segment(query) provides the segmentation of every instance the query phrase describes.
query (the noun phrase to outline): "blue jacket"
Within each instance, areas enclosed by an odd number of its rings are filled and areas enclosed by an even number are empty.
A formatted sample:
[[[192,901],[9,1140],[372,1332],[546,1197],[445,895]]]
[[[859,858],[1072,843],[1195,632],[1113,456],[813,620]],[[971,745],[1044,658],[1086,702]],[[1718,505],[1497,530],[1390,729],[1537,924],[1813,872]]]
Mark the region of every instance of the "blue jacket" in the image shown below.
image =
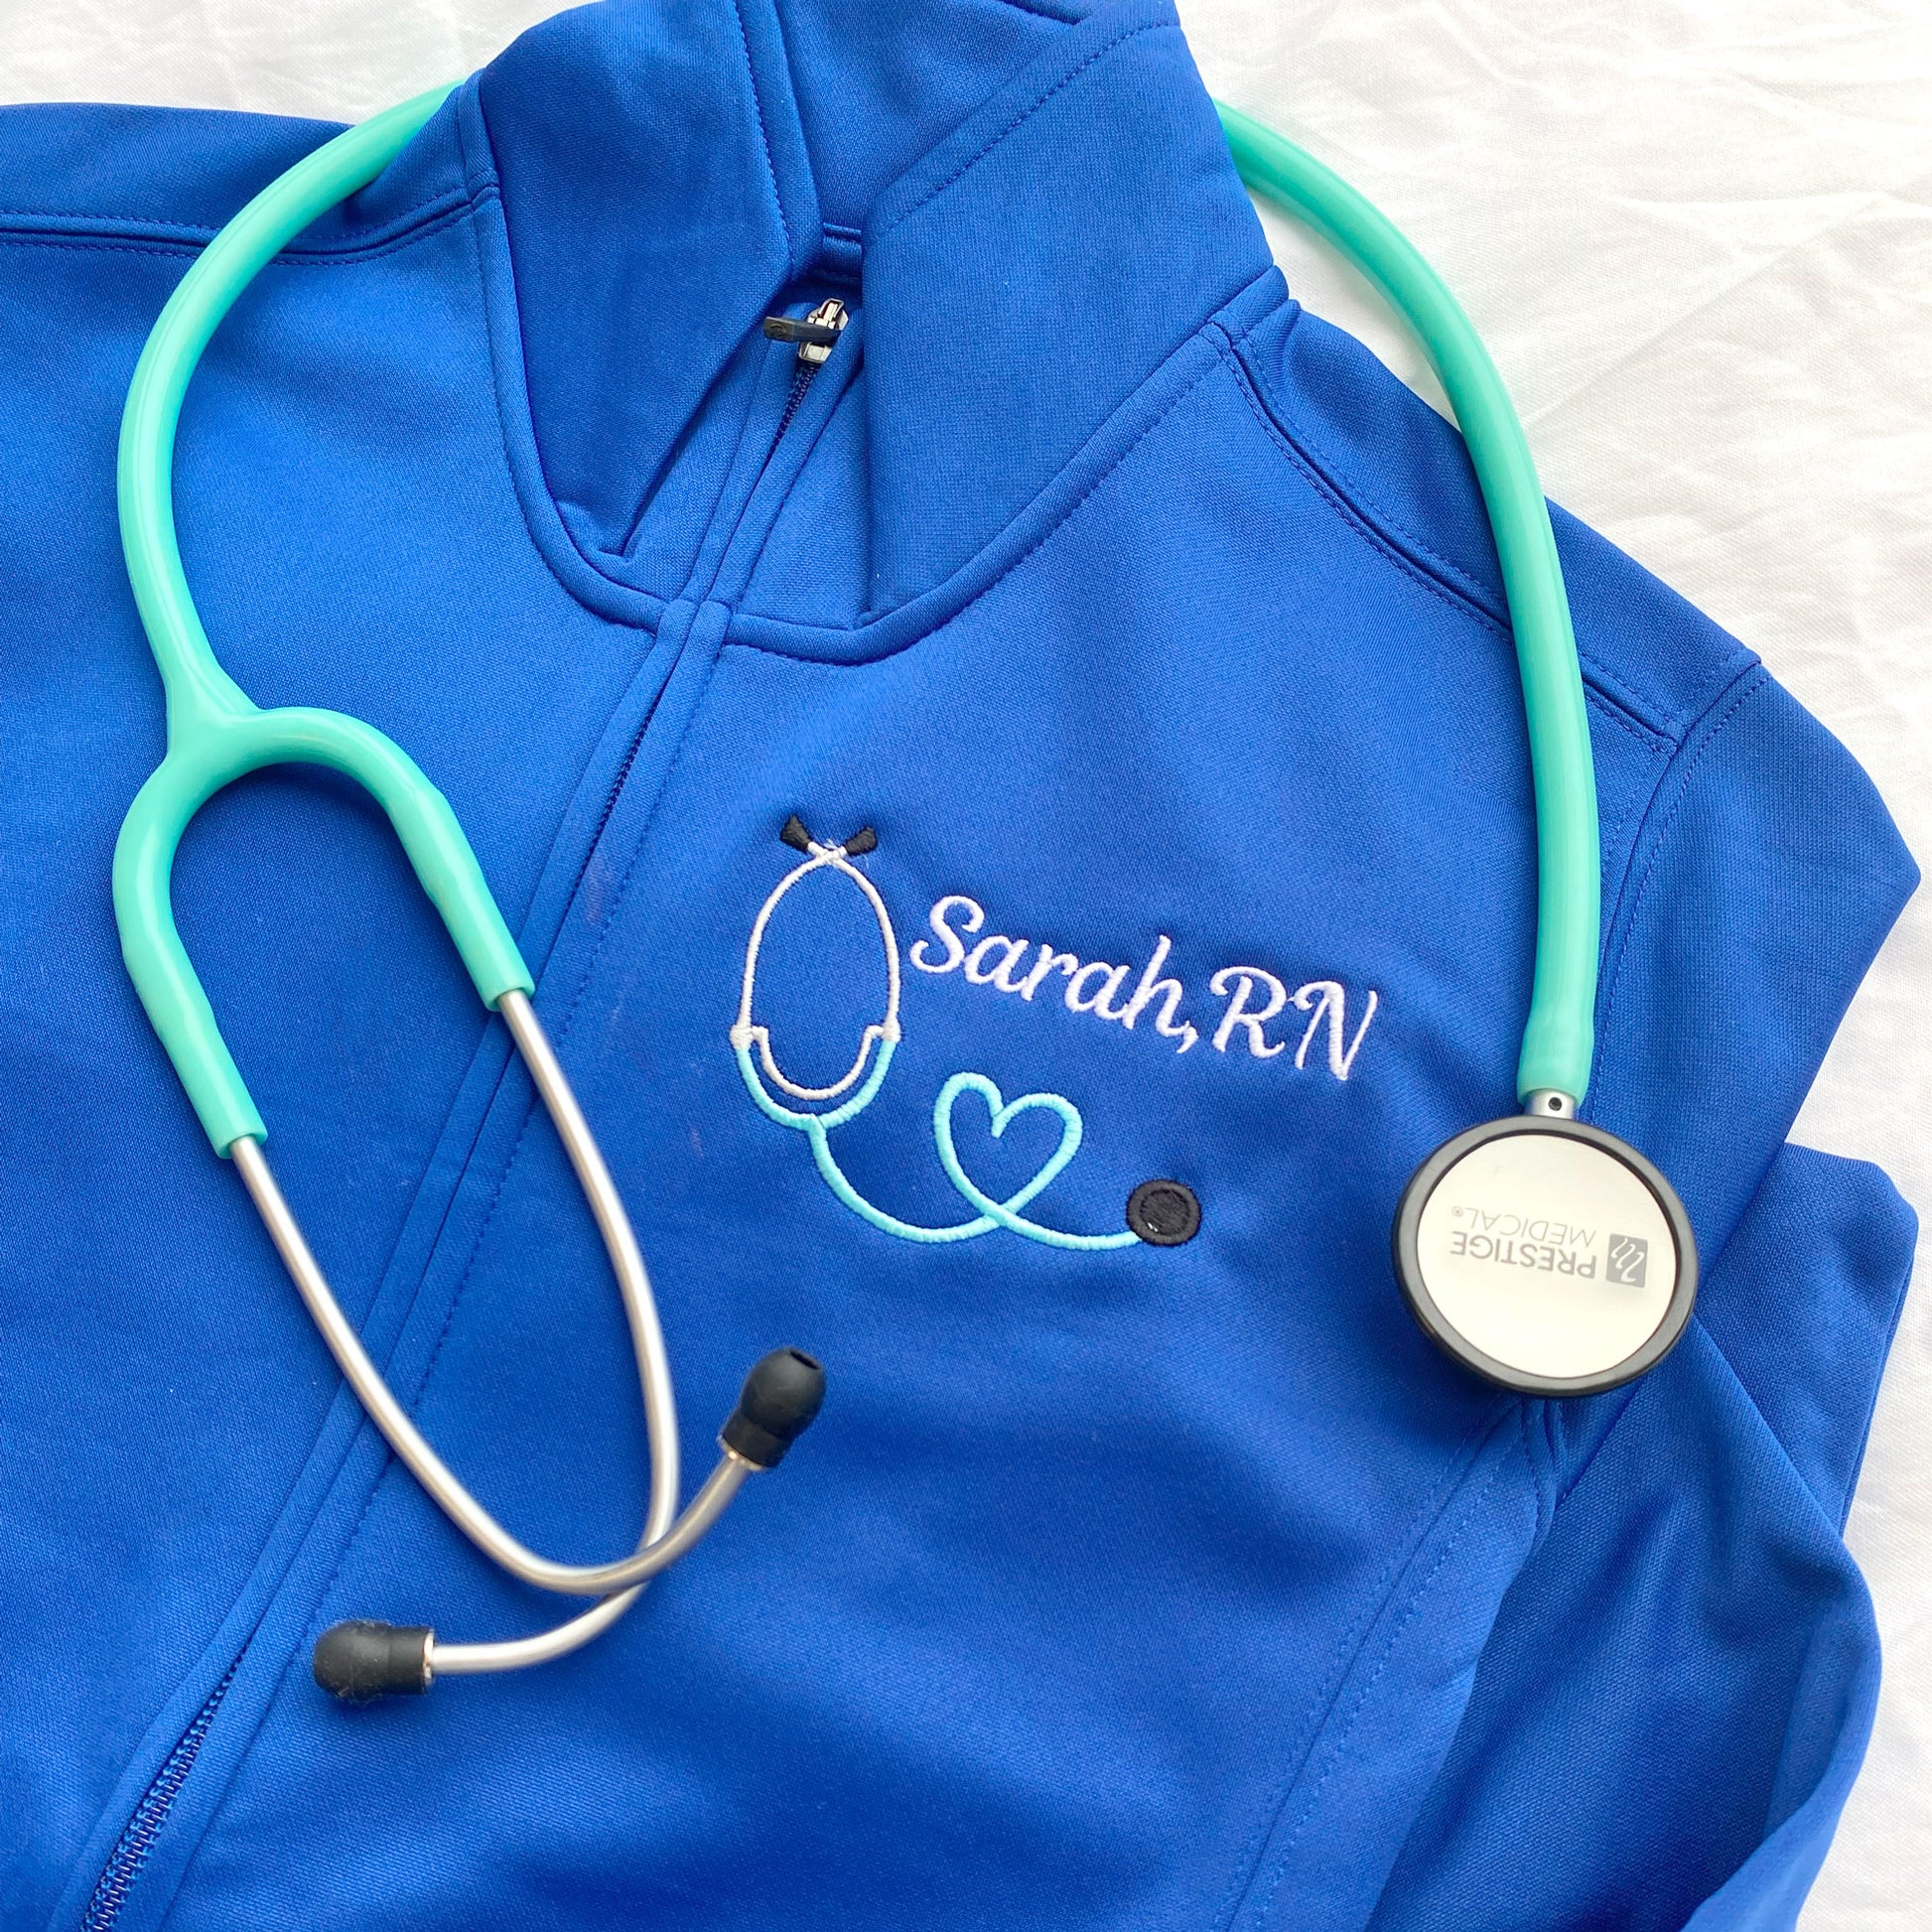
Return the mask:
[[[814,1434],[607,1638],[559,1665],[353,1711],[310,1682],[309,1646],[340,1616],[432,1623],[452,1641],[525,1633],[568,1608],[495,1574],[433,1511],[343,1391],[233,1174],[211,1156],[121,970],[106,884],[116,825],[163,744],[160,694],[119,562],[111,473],[120,401],[145,333],[199,244],[327,129],[273,118],[73,106],[0,112],[0,1925],[17,1928],[1186,1928],[1190,1931],[1789,1927],[1863,1749],[1878,1667],[1867,1597],[1839,1536],[1910,1253],[1912,1218],[1876,1171],[1783,1144],[1836,1024],[1916,875],[1867,780],[1747,652],[1602,540],[1559,513],[1600,774],[1605,911],[1596,1074],[1587,1109],[1673,1176],[1707,1261],[1700,1318],[1670,1360],[1634,1389],[1563,1407],[1499,1396],[1431,1348],[1390,1278],[1390,1214],[1417,1160],[1454,1130],[1510,1110],[1533,928],[1532,816],[1519,695],[1489,534],[1457,436],[1282,285],[1166,0],[608,0],[540,27],[460,91],[387,173],[266,270],[216,338],[184,413],[177,483],[186,564],[222,660],[258,701],[330,704],[388,731],[449,794],[539,979],[538,1001],[633,1211],[661,1300],[696,1468],[749,1361],[785,1340],[822,1356],[831,1392]],[[438,1448],[526,1542],[580,1563],[627,1552],[643,1511],[641,1416],[616,1297],[558,1146],[373,806],[327,773],[280,769],[220,795],[177,864],[180,925],[269,1124],[279,1174],[350,1312]],[[1186,1182],[1202,1223],[1184,1246],[1052,1241],[1121,1234],[1128,1190],[1151,1176]],[[826,843],[875,827],[878,847],[776,899],[741,1016],[753,924],[800,858],[777,835],[792,814]],[[888,1014],[902,1036],[871,1103],[831,1129],[798,1127]],[[816,375],[759,324],[832,297],[852,319]]]

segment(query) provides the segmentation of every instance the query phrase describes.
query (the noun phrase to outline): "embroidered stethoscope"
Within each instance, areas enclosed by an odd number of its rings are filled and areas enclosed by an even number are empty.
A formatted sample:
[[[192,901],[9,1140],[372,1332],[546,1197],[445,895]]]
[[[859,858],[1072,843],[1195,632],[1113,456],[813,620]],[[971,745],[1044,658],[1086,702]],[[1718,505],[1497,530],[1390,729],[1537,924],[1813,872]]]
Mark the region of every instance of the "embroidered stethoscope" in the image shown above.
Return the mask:
[[[779,832],[785,844],[808,855],[778,882],[756,914],[746,949],[737,1018],[728,1036],[752,1099],[769,1119],[805,1135],[820,1174],[842,1204],[883,1232],[917,1243],[953,1243],[1002,1229],[1053,1247],[1088,1251],[1121,1248],[1143,1241],[1158,1246],[1181,1245],[1199,1226],[1198,1202],[1184,1183],[1167,1180],[1141,1183],[1128,1198],[1126,1229],[1102,1234],[1070,1233],[1047,1226],[1021,1213],[1067,1166],[1078,1152],[1085,1128],[1075,1103],[1054,1092],[1029,1092],[1008,1103],[994,1081],[979,1072],[956,1072],[942,1084],[933,1110],[932,1129],[941,1169],[976,1213],[966,1221],[935,1228],[905,1221],[868,1201],[842,1171],[829,1145],[829,1133],[862,1114],[879,1092],[899,1039],[900,971],[897,941],[886,903],[873,882],[851,862],[877,848],[877,836],[869,826],[837,846],[814,841],[795,813]],[[773,1057],[768,1029],[753,1018],[759,949],[777,905],[802,882],[823,871],[850,880],[863,896],[877,924],[888,974],[885,1015],[864,1027],[855,1059],[841,1080],[816,1089],[790,1080]],[[1058,1144],[1027,1183],[1002,1201],[989,1196],[966,1174],[955,1148],[952,1119],[955,1102],[968,1091],[985,1100],[996,1139],[1016,1118],[1043,1110],[1061,1123]],[[795,1100],[824,1103],[852,1095],[825,1113],[800,1111],[771,1098],[767,1080]]]
[[[448,96],[439,88],[329,141],[261,192],[207,245],[171,296],[138,360],[122,421],[117,483],[123,544],[135,599],[167,693],[168,753],[131,805],[115,850],[112,889],[124,957],[136,989],[217,1155],[232,1161],[324,1339],[371,1421],[450,1520],[494,1563],[533,1586],[601,1600],[548,1632],[508,1642],[450,1645],[429,1629],[351,1620],[325,1631],[313,1652],[316,1681],[348,1700],[427,1689],[434,1676],[509,1670],[563,1655],[607,1628],[634,1602],[645,1581],[693,1548],[753,1472],[773,1467],[820,1408],[824,1372],[802,1350],[778,1349],[756,1365],[720,1438],[722,1457],[680,1515],[677,1419],[667,1358],[646,1272],[623,1206],[529,1000],[534,984],[449,804],[401,750],[369,725],[325,709],[255,706],[216,662],[184,577],[171,499],[175,433],[188,382],[215,327],[261,268],[316,217],[374,179]],[[485,1511],[419,1433],[342,1311],[265,1161],[266,1131],[180,940],[169,899],[173,856],[191,818],[216,791],[244,774],[285,760],[323,764],[358,780],[384,808],[487,1008],[501,1014],[565,1147],[611,1255],[637,1361],[652,1467],[644,1530],[635,1554],[608,1565],[561,1565],[530,1552]],[[1527,446],[1495,370],[1453,298],[1393,226],[1334,175],[1283,138],[1225,107],[1221,119],[1244,181],[1307,217],[1391,297],[1427,348],[1462,428],[1495,533],[1521,667],[1535,787],[1540,887],[1535,981],[1517,1081],[1527,1112],[1458,1134],[1423,1162],[1398,1205],[1393,1239],[1396,1274],[1419,1321],[1454,1358],[1506,1387],[1535,1395],[1587,1394],[1628,1380],[1660,1359],[1685,1327],[1695,1292],[1696,1253],[1682,1205],[1657,1170],[1611,1134],[1574,1119],[1589,1077],[1600,893],[1593,770],[1577,648],[1549,518]],[[985,1075],[958,1072],[942,1086],[932,1122],[942,1169],[975,1213],[953,1227],[916,1227],[865,1201],[833,1159],[827,1136],[872,1102],[898,1041],[897,945],[882,898],[854,864],[863,840],[823,847],[800,830],[807,856],[773,891],[752,934],[733,1044],[753,1099],[773,1121],[803,1134],[832,1192],[875,1227],[911,1240],[948,1243],[1000,1229],[1066,1250],[1184,1241],[1198,1223],[1176,1183],[1146,1182],[1136,1191],[1147,1227],[1098,1235],[1059,1232],[1023,1212],[1078,1151],[1081,1117],[1062,1095],[1030,1092],[1009,1103]],[[875,911],[889,959],[889,1005],[842,1081],[817,1091],[789,1081],[751,1012],[759,942],[775,901],[815,870],[854,882]],[[1060,1145],[1025,1186],[999,1201],[973,1183],[952,1147],[951,1110],[969,1092],[991,1109],[993,1133],[1035,1108],[1058,1116]],[[767,332],[822,359],[835,326],[777,320]],[[796,1102],[834,1104],[822,1115],[773,1100],[761,1075]]]

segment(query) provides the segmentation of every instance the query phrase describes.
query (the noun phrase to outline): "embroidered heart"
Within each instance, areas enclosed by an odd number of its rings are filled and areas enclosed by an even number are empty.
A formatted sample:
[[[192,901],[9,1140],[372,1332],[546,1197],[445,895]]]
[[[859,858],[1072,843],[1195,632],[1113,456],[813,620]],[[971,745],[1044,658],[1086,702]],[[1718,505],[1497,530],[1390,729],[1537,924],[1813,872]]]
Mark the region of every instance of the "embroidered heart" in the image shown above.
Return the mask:
[[[945,1081],[935,1103],[933,1119],[935,1140],[940,1160],[951,1183],[981,1213],[1010,1228],[1014,1226],[1014,1217],[1060,1173],[1077,1153],[1084,1130],[1078,1108],[1062,1096],[1046,1092],[1028,1093],[1006,1103],[997,1085],[985,1075],[960,1071]],[[1058,1145],[1029,1182],[1001,1203],[984,1193],[965,1173],[954,1146],[952,1123],[953,1103],[966,1090],[978,1094],[989,1106],[991,1134],[998,1139],[1014,1119],[1034,1110],[1046,1110],[1061,1121]]]

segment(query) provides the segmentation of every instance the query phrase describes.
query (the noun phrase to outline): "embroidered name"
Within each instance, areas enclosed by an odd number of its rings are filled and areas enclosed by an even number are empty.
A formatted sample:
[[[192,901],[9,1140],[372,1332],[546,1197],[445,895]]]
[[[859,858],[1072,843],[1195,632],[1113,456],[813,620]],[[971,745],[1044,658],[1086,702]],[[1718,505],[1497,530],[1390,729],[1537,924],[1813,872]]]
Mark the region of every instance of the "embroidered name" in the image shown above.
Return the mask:
[[[1145,1016],[1156,1034],[1177,1040],[1176,1052],[1186,1053],[1203,1035],[1181,1012],[1188,996],[1182,981],[1165,972],[1173,941],[1163,933],[1136,978],[1134,965],[1083,960],[1046,942],[982,931],[987,919],[983,906],[966,895],[940,897],[927,916],[933,938],[914,941],[907,954],[912,967],[935,976],[960,971],[965,980],[1029,1002],[1056,995],[1067,1010],[1133,1031]],[[1297,1024],[1302,1026],[1292,1064],[1305,1069],[1311,1049],[1324,1046],[1327,1069],[1336,1081],[1346,1081],[1379,1004],[1379,994],[1369,988],[1352,1035],[1348,1029],[1348,995],[1341,981],[1313,979],[1291,990],[1282,978],[1260,966],[1238,964],[1221,967],[1208,979],[1209,994],[1222,1003],[1208,1043],[1223,1054],[1236,1042],[1257,1058],[1273,1058],[1287,1051]],[[1270,1037],[1269,1027],[1278,1022],[1281,1036]],[[1297,1019],[1284,1020],[1292,1007]]]

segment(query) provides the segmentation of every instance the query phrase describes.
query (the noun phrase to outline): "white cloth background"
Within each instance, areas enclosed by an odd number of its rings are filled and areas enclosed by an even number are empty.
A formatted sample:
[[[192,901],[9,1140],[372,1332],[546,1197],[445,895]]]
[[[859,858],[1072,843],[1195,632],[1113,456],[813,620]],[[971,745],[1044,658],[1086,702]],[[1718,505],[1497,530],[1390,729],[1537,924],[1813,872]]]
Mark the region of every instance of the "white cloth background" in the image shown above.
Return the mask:
[[[1750,644],[1870,770],[1921,863],[1932,861],[1932,7],[1920,0],[1179,0],[1198,61],[1215,92],[1297,135],[1387,209],[1444,272],[1486,339],[1520,406],[1549,490]],[[554,5],[538,0],[0,0],[0,101],[82,98],[256,109],[349,120],[480,65]],[[1932,1858],[1932,1283],[1907,1303],[1848,1534],[1870,1581],[1886,1650],[1885,1687],[1867,1764],[1803,1922],[1806,1932],[1924,1932]],[[1880,1162],[1923,1215],[1932,1215],[1932,890],[1911,906],[1856,1003],[1796,1131],[1808,1144]],[[1354,274],[1284,220],[1267,226],[1292,285],[1311,308],[1350,329],[1442,407],[1415,353]]]

